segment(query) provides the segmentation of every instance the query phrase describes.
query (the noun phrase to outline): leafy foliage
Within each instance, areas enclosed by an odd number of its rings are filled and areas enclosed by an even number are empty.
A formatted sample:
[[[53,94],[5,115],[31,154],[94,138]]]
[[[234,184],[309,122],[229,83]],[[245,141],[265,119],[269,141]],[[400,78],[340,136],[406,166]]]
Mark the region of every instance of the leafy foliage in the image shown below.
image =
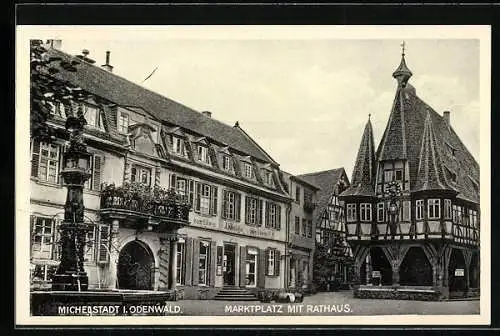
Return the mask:
[[[342,237],[336,236],[333,242],[321,243],[317,243],[314,255],[313,270],[313,277],[316,287],[323,287],[329,279],[333,276],[336,278],[340,278],[340,274],[334,272],[335,268],[335,264],[340,264],[350,266],[354,263],[353,259],[345,250],[344,246],[342,246]]]
[[[69,105],[75,101],[82,100],[86,97],[82,89],[69,84],[57,79],[55,76],[59,71],[68,71],[73,72],[78,71],[76,67],[80,62],[76,59],[69,61],[64,60],[60,57],[50,56],[47,49],[43,45],[42,40],[30,40],[30,136],[39,138],[46,141],[53,137],[53,132],[46,122],[51,118],[51,111],[54,105],[58,103]]]

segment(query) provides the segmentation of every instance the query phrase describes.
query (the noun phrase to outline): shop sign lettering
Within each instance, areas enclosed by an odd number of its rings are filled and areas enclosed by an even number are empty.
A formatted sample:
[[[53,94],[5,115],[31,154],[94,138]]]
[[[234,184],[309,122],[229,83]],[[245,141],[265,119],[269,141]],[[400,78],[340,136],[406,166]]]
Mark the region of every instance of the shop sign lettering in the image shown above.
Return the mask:
[[[205,218],[193,218],[193,225],[198,226],[205,227],[213,229],[218,229],[222,231],[230,232],[239,234],[243,234],[256,237],[269,238],[274,238],[275,232],[271,230],[264,228],[260,228],[252,227],[238,223],[230,221],[221,221],[218,223]]]

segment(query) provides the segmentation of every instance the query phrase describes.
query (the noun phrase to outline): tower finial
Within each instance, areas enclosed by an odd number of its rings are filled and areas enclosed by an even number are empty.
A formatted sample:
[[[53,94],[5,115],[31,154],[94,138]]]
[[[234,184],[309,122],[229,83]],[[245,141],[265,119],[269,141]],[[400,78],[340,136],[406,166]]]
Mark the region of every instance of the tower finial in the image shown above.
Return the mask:
[[[402,48],[402,55],[404,58],[405,54],[405,44],[406,46],[404,39],[401,44],[400,44]]]
[[[370,122],[371,114],[371,113],[369,113],[368,118],[369,116],[369,120]]]
[[[394,71],[393,76],[396,80],[397,79],[399,85],[404,88],[412,75],[412,73],[408,68],[406,64],[405,58],[406,44],[404,40],[400,45],[402,49],[402,53],[400,65],[399,64],[398,68]]]

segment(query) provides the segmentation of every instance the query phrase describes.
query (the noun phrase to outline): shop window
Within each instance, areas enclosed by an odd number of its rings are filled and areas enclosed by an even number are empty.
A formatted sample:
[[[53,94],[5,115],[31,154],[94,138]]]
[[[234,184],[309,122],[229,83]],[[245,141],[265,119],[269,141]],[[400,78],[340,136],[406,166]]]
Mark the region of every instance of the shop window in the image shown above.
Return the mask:
[[[53,255],[54,238],[55,228],[55,221],[51,218],[46,217],[42,217],[32,216],[32,251],[31,255],[33,259],[52,259]]]
[[[428,218],[431,219],[438,219],[441,217],[440,200],[441,199],[428,199]]]
[[[254,225],[259,225],[259,227],[262,223],[262,209],[263,201],[253,197],[246,196],[245,199],[245,221],[247,224]]]
[[[209,258],[210,252],[210,245],[208,241],[200,241],[199,246],[199,269],[198,267],[199,273],[198,284],[201,285],[207,285],[208,283]]]
[[[272,229],[280,230],[281,228],[281,207],[277,204],[273,202],[266,202],[266,222],[265,226],[269,228],[274,228]]]
[[[53,183],[58,183],[59,177],[61,154],[61,148],[57,144],[41,142],[36,139],[33,141],[32,148],[31,176],[36,177],[41,181]]]
[[[176,267],[177,276],[176,274],[177,284],[180,285],[184,285],[185,283],[185,242],[184,238],[180,238],[177,243],[177,262]]]
[[[424,216],[423,215],[424,205],[424,201],[422,200],[416,200],[415,205],[416,203],[415,216],[416,220],[422,220]]]
[[[347,204],[347,220],[348,222],[352,222],[357,220],[356,208],[356,204],[354,203],[349,203],[351,204]]]
[[[372,213],[371,204],[369,203],[361,203],[360,206],[360,220],[363,221],[371,221],[372,219]]]
[[[224,190],[223,196],[222,209],[222,217],[231,220],[240,221],[240,209],[241,195],[233,191]]]

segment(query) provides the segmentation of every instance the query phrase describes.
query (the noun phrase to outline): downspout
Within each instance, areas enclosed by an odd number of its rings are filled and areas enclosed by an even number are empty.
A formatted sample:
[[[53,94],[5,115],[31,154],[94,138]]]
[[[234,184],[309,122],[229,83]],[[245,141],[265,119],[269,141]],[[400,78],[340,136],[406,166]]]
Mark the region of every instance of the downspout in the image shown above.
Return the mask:
[[[285,267],[284,282],[285,280],[284,287],[286,289],[288,289],[289,279],[290,258],[289,253],[290,236],[289,235],[290,230],[291,210],[292,207],[291,202],[287,204],[287,214],[286,233],[285,254]]]

